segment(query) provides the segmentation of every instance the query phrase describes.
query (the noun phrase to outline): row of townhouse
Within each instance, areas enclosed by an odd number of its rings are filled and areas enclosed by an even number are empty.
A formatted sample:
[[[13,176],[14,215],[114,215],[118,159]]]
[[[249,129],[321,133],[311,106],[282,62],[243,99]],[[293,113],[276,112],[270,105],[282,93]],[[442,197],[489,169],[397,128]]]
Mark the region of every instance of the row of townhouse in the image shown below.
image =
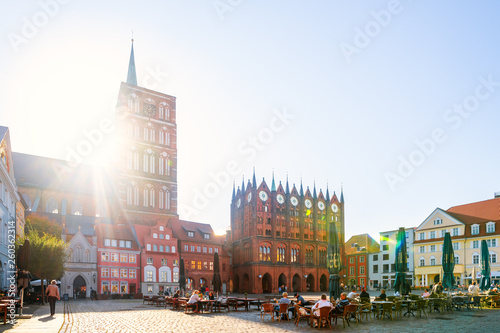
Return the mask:
[[[63,239],[68,242],[69,256],[61,286],[63,292],[74,298],[90,297],[91,288],[101,294],[125,294],[142,293],[146,295],[155,295],[167,292],[173,293],[179,288],[180,268],[180,258],[184,260],[186,269],[185,273],[188,281],[187,290],[204,286],[211,288],[214,266],[214,255],[218,252],[224,292],[229,291],[229,256],[225,247],[225,236],[216,236],[210,225],[173,219],[166,221],[159,221],[153,226],[137,225],[129,225],[125,223],[110,224],[102,223],[87,223],[81,218],[73,219],[68,216],[64,222]],[[187,251],[179,250],[187,245]]]
[[[454,276],[456,285],[468,285],[474,280],[481,279],[481,241],[486,240],[488,246],[492,280],[496,283],[500,283],[500,264],[498,260],[500,241],[500,228],[497,224],[500,220],[500,193],[496,193],[493,199],[486,200],[452,207],[447,210],[437,208],[422,222],[416,227],[406,228],[407,258],[407,279],[412,286],[425,287],[439,282],[443,275],[442,264],[442,250],[445,232],[449,232],[452,240],[455,260]],[[373,239],[368,234],[352,236],[346,244],[347,285],[365,286],[369,288],[380,288],[392,286],[395,276],[395,259],[396,239],[398,230],[380,232],[380,245],[375,246]]]

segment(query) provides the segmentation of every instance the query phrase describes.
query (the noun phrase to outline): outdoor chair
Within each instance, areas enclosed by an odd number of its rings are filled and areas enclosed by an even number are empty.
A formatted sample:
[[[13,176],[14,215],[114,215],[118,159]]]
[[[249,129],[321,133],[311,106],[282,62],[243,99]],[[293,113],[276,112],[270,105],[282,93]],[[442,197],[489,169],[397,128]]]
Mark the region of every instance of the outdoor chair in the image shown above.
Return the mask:
[[[166,296],[165,299],[165,310],[169,305],[172,306],[172,310],[174,307],[174,301],[172,297],[168,296]]]
[[[443,308],[447,310],[448,312],[452,312],[453,314],[453,299],[450,297],[449,297],[442,300],[443,304]]]
[[[180,309],[184,308],[184,313],[194,313],[198,311],[198,304],[196,303],[192,304],[188,304],[187,301],[183,300],[181,300],[180,299],[179,304]]]
[[[165,309],[166,307],[166,301],[165,297],[158,297],[156,301],[156,306],[159,307],[163,305],[164,305]]]
[[[364,316],[367,321],[369,316],[370,318],[370,320],[373,321],[371,305],[370,303],[366,303],[368,304],[364,304],[361,308],[360,306],[360,318],[362,318]]]
[[[479,296],[473,296],[472,299],[472,309],[474,309],[474,307],[478,307],[477,308],[482,310],[481,297]]]
[[[426,306],[425,300],[417,300],[416,304],[417,304],[416,310],[417,312],[417,316],[418,314],[420,318],[422,313],[423,313],[427,319]]]
[[[402,320],[403,314],[402,316],[403,312],[402,302],[398,301],[396,301],[395,303],[394,301],[393,307],[392,309],[395,314],[396,319],[397,317],[398,313],[399,315]]]
[[[370,298],[368,297],[361,297],[360,300],[361,303],[364,304],[370,304]]]
[[[495,296],[491,296],[490,301],[490,306],[491,308],[495,307],[496,308],[500,302],[499,298],[500,296],[496,295]]]
[[[228,299],[224,297],[220,297],[218,301],[215,305],[219,312],[221,312],[221,308],[224,308],[228,310],[229,313],[229,308]]]
[[[463,303],[463,302],[462,298],[458,297],[452,297],[452,300],[453,308],[459,311],[461,310]]]
[[[347,310],[348,320],[352,319],[354,318],[358,324],[359,321],[358,316],[358,305],[356,304],[350,304],[346,306]]]
[[[150,299],[148,304],[152,305],[156,304],[159,297],[160,296],[154,295],[156,296],[152,296]]]
[[[245,303],[243,301],[239,301],[236,299],[228,299],[228,303],[229,307],[233,307],[236,312],[240,307],[245,308]]]
[[[143,296],[143,304],[147,302],[148,302],[148,305],[150,301],[150,297],[148,296]]]
[[[307,308],[303,307],[300,306],[296,304],[295,307],[295,324],[298,328],[299,321],[302,319],[306,319],[308,323],[308,325],[310,324],[311,310]]]
[[[466,298],[465,297],[463,302],[464,306],[468,309],[466,310],[471,310],[473,301],[472,300],[472,296],[468,295]]]
[[[383,320],[385,316],[387,316],[391,318],[391,320],[393,320],[392,311],[393,304],[391,303],[386,303],[382,304],[381,314],[380,315],[380,319]]]
[[[347,321],[349,327],[350,325],[348,315],[347,306],[345,306],[343,310],[343,313],[337,313],[334,309],[332,310],[330,315],[331,317],[331,319],[335,319],[335,325],[337,324],[337,320],[340,319],[344,320],[343,321],[343,326],[345,329],[345,322]]]
[[[317,316],[313,311],[312,318],[313,319],[310,323],[312,328],[314,321],[314,319],[316,319],[318,323],[318,328],[325,327],[327,323],[329,328],[331,328],[330,316],[331,308],[328,306],[325,307],[323,307],[319,308],[319,316]]]
[[[281,321],[282,319],[282,318],[286,317],[287,320],[289,320],[288,309],[289,305],[284,303],[283,304],[279,304],[279,310],[277,316],[278,321]]]
[[[265,315],[265,314],[269,314],[271,317],[273,322],[274,320],[274,305],[270,303],[266,303],[261,306],[261,319],[262,323]]]

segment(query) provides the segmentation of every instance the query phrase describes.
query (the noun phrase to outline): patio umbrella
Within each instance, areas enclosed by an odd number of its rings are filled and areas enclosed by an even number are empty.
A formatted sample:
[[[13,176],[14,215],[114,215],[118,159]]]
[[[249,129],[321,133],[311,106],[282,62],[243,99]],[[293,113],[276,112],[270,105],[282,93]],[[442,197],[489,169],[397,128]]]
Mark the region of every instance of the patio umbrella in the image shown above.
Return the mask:
[[[455,266],[454,253],[450,233],[446,232],[444,239],[442,260],[443,274],[442,284],[444,288],[451,290],[455,283],[453,272]]]
[[[185,272],[184,261],[182,257],[180,260],[180,264],[179,281],[179,288],[181,291],[185,291],[186,285],[186,279]]]
[[[395,253],[396,258],[395,262],[395,266],[396,274],[394,284],[394,290],[398,291],[402,295],[407,295],[410,291],[410,287],[406,279],[407,263],[406,237],[405,228],[399,228],[397,236],[397,241]]]
[[[221,283],[221,278],[219,270],[219,259],[218,252],[215,252],[214,257],[214,264],[213,283],[213,287],[215,292],[219,293],[221,291],[222,281]]]
[[[481,243],[481,278],[480,289],[484,291],[485,290],[489,289],[489,288],[491,281],[490,272],[491,274],[489,254],[488,246],[486,240],[482,240]]]
[[[343,267],[340,255],[340,245],[338,235],[336,229],[335,223],[331,222],[329,226],[328,246],[327,257],[328,255],[327,268],[330,274],[329,281],[329,291],[330,297],[336,299],[340,298],[341,291],[340,290],[340,278],[339,274]]]

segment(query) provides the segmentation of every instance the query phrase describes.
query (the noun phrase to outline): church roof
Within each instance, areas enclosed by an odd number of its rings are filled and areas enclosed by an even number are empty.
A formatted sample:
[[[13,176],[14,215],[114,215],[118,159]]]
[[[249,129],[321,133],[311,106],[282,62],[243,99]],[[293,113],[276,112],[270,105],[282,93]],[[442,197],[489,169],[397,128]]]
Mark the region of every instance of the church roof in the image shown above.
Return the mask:
[[[127,83],[133,85],[137,86],[137,78],[136,74],[135,61],[133,45],[133,40],[132,38],[132,43],[130,56],[129,63],[127,79]]]

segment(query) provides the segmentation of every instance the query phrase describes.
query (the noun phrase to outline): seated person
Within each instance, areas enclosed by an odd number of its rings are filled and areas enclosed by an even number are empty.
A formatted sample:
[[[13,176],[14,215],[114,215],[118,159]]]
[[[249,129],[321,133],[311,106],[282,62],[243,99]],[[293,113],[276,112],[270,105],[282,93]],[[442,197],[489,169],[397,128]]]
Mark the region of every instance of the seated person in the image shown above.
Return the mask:
[[[360,296],[362,298],[368,298],[370,297],[369,292],[368,294],[364,288],[363,288],[361,293]]]
[[[349,302],[347,298],[347,294],[345,293],[341,293],[340,300],[336,305],[334,309],[335,312],[339,314],[343,314],[345,305],[346,306],[349,305]]]
[[[324,307],[328,307],[333,310],[333,304],[328,301],[327,298],[327,294],[323,293],[320,300],[311,309],[314,315],[318,317],[320,316],[320,312],[319,309]],[[349,303],[345,298],[346,298],[346,294],[342,292],[341,298],[343,294],[344,296],[344,300],[349,304]],[[313,320],[316,327],[317,323],[315,318],[313,318]],[[343,306],[342,308],[342,314],[343,312]],[[338,303],[340,304],[342,301]]]
[[[377,297],[384,301],[387,299],[387,295],[385,293],[385,289],[382,289],[381,292],[381,294]]]
[[[421,296],[424,298],[426,298],[430,296],[429,289],[426,288],[424,292]]]
[[[194,290],[193,293],[190,298],[188,302],[187,301],[188,306],[194,309],[196,309],[196,305],[198,304],[198,309],[200,308],[199,303],[201,299],[200,298],[197,290]]]
[[[437,294],[441,294],[443,291],[443,287],[441,282],[438,282],[433,288],[433,292]]]
[[[298,305],[303,307],[304,306],[309,304],[309,302],[305,300],[302,296],[297,293],[296,292],[294,296],[297,298],[297,303]]]
[[[280,304],[285,304],[289,305],[290,303],[290,299],[288,299],[288,295],[287,292],[283,292],[282,296],[284,296],[279,300],[279,304],[278,303],[275,307],[276,314],[278,317],[278,313],[280,306],[278,305]]]
[[[353,299],[357,297],[359,295],[356,293],[356,289],[354,287],[349,294],[347,296],[348,299]]]
[[[176,299],[180,297],[180,290],[178,290],[174,293],[173,298]]]
[[[488,291],[487,294],[488,295],[498,295],[498,291],[497,288],[493,288],[493,289]]]

